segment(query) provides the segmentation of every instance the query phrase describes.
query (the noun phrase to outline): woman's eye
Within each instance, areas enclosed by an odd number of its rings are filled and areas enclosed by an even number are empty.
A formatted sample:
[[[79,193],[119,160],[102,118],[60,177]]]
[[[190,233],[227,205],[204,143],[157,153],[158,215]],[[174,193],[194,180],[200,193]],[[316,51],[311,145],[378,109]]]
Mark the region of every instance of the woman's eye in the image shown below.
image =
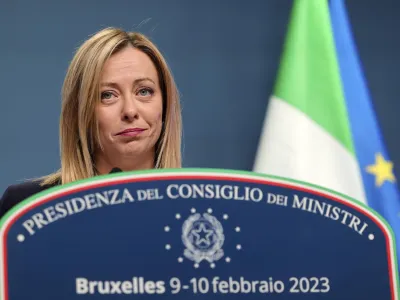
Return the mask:
[[[109,92],[102,92],[101,95],[101,99],[103,99],[107,100],[112,98],[113,96],[113,94]]]
[[[139,95],[142,96],[148,96],[152,95],[153,91],[151,89],[145,88],[146,89],[142,89],[139,91]]]

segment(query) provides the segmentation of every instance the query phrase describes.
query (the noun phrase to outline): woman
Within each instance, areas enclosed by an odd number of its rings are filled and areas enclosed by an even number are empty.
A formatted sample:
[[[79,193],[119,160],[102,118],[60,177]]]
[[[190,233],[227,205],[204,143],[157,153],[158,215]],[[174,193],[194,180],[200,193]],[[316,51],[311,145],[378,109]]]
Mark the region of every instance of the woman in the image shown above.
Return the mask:
[[[153,43],[142,34],[122,31],[116,28],[107,28],[97,33],[85,42],[77,51],[68,69],[62,91],[62,108],[60,122],[61,167],[59,171],[39,179],[8,187],[0,201],[0,218],[15,205],[30,196],[51,187],[107,173],[116,168],[125,171],[159,168],[181,168],[181,113],[178,92],[170,71],[162,55]]]

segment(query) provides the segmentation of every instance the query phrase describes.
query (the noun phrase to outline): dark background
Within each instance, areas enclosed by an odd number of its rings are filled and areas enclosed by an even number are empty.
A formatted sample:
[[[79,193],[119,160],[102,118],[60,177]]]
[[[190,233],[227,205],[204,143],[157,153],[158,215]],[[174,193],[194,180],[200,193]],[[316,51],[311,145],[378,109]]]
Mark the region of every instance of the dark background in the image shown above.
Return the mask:
[[[174,73],[181,95],[183,109],[184,133],[184,167],[204,167],[248,170],[252,169],[265,112],[274,84],[292,2],[291,0],[215,0],[189,1],[185,0],[107,1],[102,0],[32,1],[0,0],[0,154],[0,195],[9,184],[55,171],[59,166],[58,125],[60,106],[60,92],[66,69],[75,49],[90,35],[107,26],[116,26],[128,30],[136,30],[148,35],[159,47],[164,54]],[[399,56],[400,50],[399,19],[400,2],[393,0],[348,0],[346,3],[354,34],[388,151],[396,166],[400,161],[400,143],[397,138],[400,85],[397,72],[400,66]]]

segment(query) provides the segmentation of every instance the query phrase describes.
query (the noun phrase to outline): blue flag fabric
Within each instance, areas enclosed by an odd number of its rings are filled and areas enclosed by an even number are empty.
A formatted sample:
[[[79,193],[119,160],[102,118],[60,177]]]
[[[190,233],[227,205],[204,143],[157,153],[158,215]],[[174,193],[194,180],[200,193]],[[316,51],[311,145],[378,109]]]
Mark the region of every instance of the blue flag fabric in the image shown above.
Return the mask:
[[[354,145],[362,176],[364,188],[369,206],[380,214],[389,223],[393,230],[396,237],[396,249],[399,253],[400,245],[400,200],[399,193],[394,174],[393,165],[389,158],[379,127],[360,61],[358,57],[355,43],[352,36],[350,23],[347,16],[345,4],[343,0],[330,0],[330,12],[332,25],[343,88],[344,92]]]

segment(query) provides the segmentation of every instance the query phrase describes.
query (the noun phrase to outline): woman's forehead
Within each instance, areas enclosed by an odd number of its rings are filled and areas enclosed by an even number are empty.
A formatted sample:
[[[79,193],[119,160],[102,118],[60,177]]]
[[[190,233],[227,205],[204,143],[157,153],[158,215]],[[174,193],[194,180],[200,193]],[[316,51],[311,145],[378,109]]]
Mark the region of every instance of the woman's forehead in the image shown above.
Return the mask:
[[[104,65],[101,76],[101,82],[110,81],[115,81],[129,77],[133,80],[148,78],[152,81],[157,82],[158,76],[157,71],[152,60],[148,56],[148,55],[138,49],[131,47],[125,47],[125,48],[114,54],[108,59]]]

